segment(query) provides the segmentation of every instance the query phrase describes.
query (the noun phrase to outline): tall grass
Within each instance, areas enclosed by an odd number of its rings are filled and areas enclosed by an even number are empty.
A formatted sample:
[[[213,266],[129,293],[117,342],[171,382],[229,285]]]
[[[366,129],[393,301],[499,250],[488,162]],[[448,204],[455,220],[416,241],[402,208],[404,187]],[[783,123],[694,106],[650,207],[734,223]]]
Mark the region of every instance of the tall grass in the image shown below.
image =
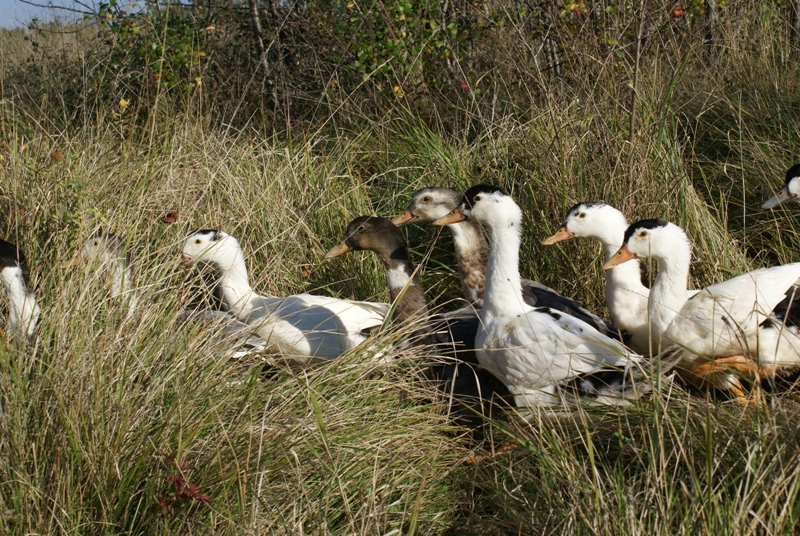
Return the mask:
[[[321,256],[359,214],[397,214],[419,186],[438,185],[461,189],[478,182],[496,183],[511,191],[526,213],[521,272],[583,301],[592,311],[605,311],[598,246],[578,241],[542,251],[537,243],[559,226],[567,208],[578,201],[603,200],[621,208],[630,218],[663,217],[686,227],[694,246],[693,285],[701,286],[757,266],[797,261],[796,211],[791,207],[766,214],[757,207],[798,155],[797,67],[786,56],[788,37],[769,27],[728,19],[721,23],[723,48],[712,55],[671,33],[643,52],[635,78],[632,47],[567,49],[569,75],[559,82],[533,64],[541,58],[507,32],[494,35],[523,47],[497,50],[495,105],[487,92],[450,109],[434,101],[426,114],[402,99],[379,120],[345,107],[319,123],[296,125],[278,135],[258,127],[232,128],[192,106],[141,125],[115,107],[72,130],[48,121],[46,101],[37,113],[18,86],[3,88],[0,153],[0,234],[20,244],[32,267],[32,281],[44,311],[29,343],[6,335],[0,344],[0,533],[399,534],[786,534],[795,532],[800,517],[797,397],[793,392],[775,395],[759,408],[747,408],[665,381],[650,399],[618,412],[585,407],[569,414],[535,413],[523,424],[510,412],[488,418],[485,433],[470,433],[449,419],[450,399],[419,377],[428,360],[420,351],[391,349],[392,331],[330,364],[303,369],[227,360],[212,352],[207,334],[175,322],[183,308],[213,303],[208,277],[176,263],[184,237],[197,228],[219,227],[241,240],[254,287],[263,294],[310,292],[366,300],[386,300],[385,280],[373,255],[357,254],[322,264]],[[107,277],[91,267],[70,270],[59,268],[98,229],[124,236],[132,255],[140,307],[129,317],[126,301],[110,297]],[[447,310],[460,300],[448,235],[440,230],[413,226],[407,233],[431,301]],[[518,449],[475,465],[464,464],[475,453],[493,452],[506,438],[517,438]],[[391,360],[373,360],[376,347],[388,347]],[[161,217],[178,209],[178,221],[168,225]]]

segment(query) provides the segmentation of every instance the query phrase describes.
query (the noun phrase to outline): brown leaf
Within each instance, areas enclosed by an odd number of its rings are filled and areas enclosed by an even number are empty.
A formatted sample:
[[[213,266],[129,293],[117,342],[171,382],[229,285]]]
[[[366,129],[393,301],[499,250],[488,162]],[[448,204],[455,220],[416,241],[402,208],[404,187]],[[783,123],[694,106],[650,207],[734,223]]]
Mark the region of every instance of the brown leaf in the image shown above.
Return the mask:
[[[170,211],[165,215],[162,217],[162,221],[169,224],[173,223],[177,221],[179,216],[179,211],[176,209]]]

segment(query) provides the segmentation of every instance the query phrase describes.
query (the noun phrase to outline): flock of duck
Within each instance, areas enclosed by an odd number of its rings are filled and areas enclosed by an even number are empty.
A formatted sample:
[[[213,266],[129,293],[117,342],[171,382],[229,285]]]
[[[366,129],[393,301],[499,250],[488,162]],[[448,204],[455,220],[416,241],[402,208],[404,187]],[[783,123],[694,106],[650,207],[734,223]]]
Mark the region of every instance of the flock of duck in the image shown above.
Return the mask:
[[[185,311],[183,321],[214,323],[226,354],[236,357],[253,352],[277,356],[297,364],[333,359],[361,345],[387,324],[404,327],[408,335],[400,344],[432,355],[451,356],[454,364],[437,368],[433,376],[458,384],[462,379],[483,398],[493,393],[511,393],[516,407],[560,406],[583,402],[624,406],[648,391],[652,374],[672,369],[690,383],[726,391],[737,401],[748,402],[745,383],[767,382],[800,369],[800,296],[794,301],[800,280],[800,262],[760,269],[696,291],[687,288],[691,255],[689,238],[677,225],[658,219],[645,219],[629,225],[622,213],[605,203],[583,202],[569,210],[559,231],[542,242],[545,246],[578,237],[599,239],[605,252],[606,302],[611,319],[608,323],[585,309],[582,304],[532,280],[522,279],[518,268],[523,212],[510,196],[497,186],[477,185],[462,194],[442,188],[426,188],[415,192],[405,213],[393,220],[363,216],[349,223],[342,241],[325,254],[326,260],[357,249],[375,252],[384,267],[391,303],[364,302],[309,294],[275,297],[259,295],[251,286],[240,242],[219,229],[192,232],[183,245],[181,259],[185,265],[209,265],[219,274],[218,287],[224,311]],[[432,315],[400,226],[425,221],[451,230],[466,306],[456,311]],[[29,287],[26,260],[16,245],[0,240],[0,275],[8,297],[11,332],[21,339],[32,337],[41,311]],[[91,236],[66,266],[98,262],[111,270],[112,296],[126,295],[131,315],[138,303],[124,240],[112,235]],[[800,163],[787,172],[785,185],[762,206],[769,209],[800,196]],[[642,284],[639,259],[653,259],[659,271],[650,288]]]

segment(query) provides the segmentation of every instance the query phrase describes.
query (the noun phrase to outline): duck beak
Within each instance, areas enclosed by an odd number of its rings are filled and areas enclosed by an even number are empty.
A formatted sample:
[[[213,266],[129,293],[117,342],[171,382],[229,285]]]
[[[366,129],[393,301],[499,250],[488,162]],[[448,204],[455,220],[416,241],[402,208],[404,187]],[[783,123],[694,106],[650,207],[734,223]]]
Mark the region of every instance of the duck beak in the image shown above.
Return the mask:
[[[341,242],[328,251],[324,256],[323,259],[327,260],[341,255],[352,250],[353,249],[344,242]]]
[[[61,268],[67,269],[68,268],[72,268],[80,266],[85,262],[79,250],[72,259],[65,263],[61,265]]]
[[[194,264],[193,259],[187,255],[185,253],[181,252],[179,260],[179,265],[183,268],[191,268]]]
[[[619,265],[635,258],[634,254],[630,252],[626,243],[601,267],[604,271]]]
[[[463,213],[461,205],[445,216],[439,219],[432,222],[432,225],[439,226],[443,226],[448,225],[466,220],[467,218]]]
[[[761,209],[770,209],[796,198],[797,197],[789,192],[788,186],[785,186],[777,191],[775,195],[762,204]]]
[[[411,212],[410,210],[406,210],[403,214],[396,217],[391,221],[395,226],[400,227],[409,224],[418,220],[418,217]]]
[[[541,241],[541,245],[552,245],[562,241],[571,239],[575,237],[574,233],[567,230],[565,226],[562,226],[555,234]]]

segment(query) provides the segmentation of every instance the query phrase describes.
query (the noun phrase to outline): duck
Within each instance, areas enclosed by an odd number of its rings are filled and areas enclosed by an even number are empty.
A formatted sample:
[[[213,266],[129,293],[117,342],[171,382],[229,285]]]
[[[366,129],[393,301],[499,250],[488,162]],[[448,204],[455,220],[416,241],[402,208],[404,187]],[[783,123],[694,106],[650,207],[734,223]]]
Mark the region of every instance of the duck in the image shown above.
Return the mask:
[[[612,323],[621,330],[625,344],[640,354],[651,355],[652,351],[647,311],[650,289],[642,283],[639,260],[633,259],[606,272],[606,282],[605,287],[606,303]],[[541,244],[547,246],[578,237],[594,238],[601,242],[604,252],[606,262],[619,250],[626,230],[629,224],[623,213],[611,205],[600,202],[581,202],[570,208],[561,226],[555,234],[541,241]],[[688,290],[688,296],[696,295],[697,290]]]
[[[98,232],[86,239],[73,257],[61,266],[65,268],[73,268],[86,265],[92,265],[100,272],[108,272],[111,287],[110,294],[112,298],[125,297],[128,305],[128,319],[135,312],[139,303],[138,289],[134,285],[134,277],[130,254],[127,250],[126,240],[117,234]],[[182,326],[199,327],[202,332],[211,334],[208,340],[208,350],[215,354],[220,354],[231,359],[237,360],[263,352],[266,348],[266,342],[252,334],[253,328],[235,319],[231,314],[221,311],[188,309],[180,312],[177,321]]]
[[[343,240],[325,254],[324,259],[331,259],[352,251],[371,251],[375,253],[384,267],[391,302],[395,304],[392,322],[400,324],[428,318],[429,314],[427,301],[417,273],[410,260],[406,241],[401,231],[388,219],[374,216],[362,216],[351,221],[347,226]]]
[[[652,286],[648,304],[648,313],[655,344],[664,350],[677,346],[685,349],[679,368],[689,375],[690,381],[707,381],[719,388],[728,390],[741,402],[746,398],[737,375],[757,380],[762,378],[770,380],[777,374],[789,373],[800,368],[800,296],[795,300],[800,274],[800,262],[758,269],[705,288],[690,298],[687,292],[687,283],[691,257],[691,246],[687,235],[679,226],[661,219],[644,219],[631,224],[624,234],[622,246],[602,268],[606,270],[634,259],[652,258],[656,261],[658,272]]]
[[[769,209],[798,198],[800,194],[800,164],[795,164],[787,170],[784,185],[774,195],[762,204],[761,208],[765,209]]]
[[[24,340],[33,336],[35,327],[39,320],[41,311],[34,294],[30,289],[29,274],[27,262],[23,253],[15,244],[0,239],[0,278],[9,300],[9,315],[11,331],[16,336]]]
[[[324,258],[329,259],[354,251],[370,251],[376,254],[384,268],[390,297],[394,310],[391,325],[415,328],[408,342],[430,354],[450,358],[443,364],[426,368],[427,377],[439,381],[445,392],[451,392],[469,408],[483,412],[482,401],[503,400],[509,397],[508,389],[493,375],[479,367],[474,351],[475,337],[480,323],[474,308],[466,307],[448,314],[431,316],[423,287],[408,254],[408,245],[402,231],[388,219],[375,216],[362,216],[351,221],[347,227],[342,240],[325,254]],[[457,414],[458,419],[473,424],[474,412],[460,410]]]
[[[434,225],[447,225],[468,219],[480,223],[488,232],[490,247],[483,307],[479,313],[480,323],[475,341],[476,353],[480,364],[504,382],[514,398],[516,407],[557,406],[569,402],[589,401],[600,404],[627,405],[645,391],[644,386],[631,381],[643,358],[581,319],[549,307],[529,305],[523,298],[521,278],[518,265],[522,226],[522,211],[510,196],[499,187],[482,184],[469,189],[456,209],[448,215],[433,222]]]
[[[99,273],[108,273],[111,288],[110,293],[112,298],[123,297],[128,305],[128,317],[133,316],[138,305],[139,296],[134,286],[130,255],[127,249],[125,240],[118,235],[111,233],[96,232],[85,240],[82,245],[71,259],[62,265],[63,268],[74,268],[90,264],[95,265]]]
[[[285,359],[291,364],[303,365],[334,359],[364,342],[373,330],[380,327],[389,311],[389,305],[384,303],[356,301],[309,294],[300,294],[283,297],[262,296],[251,287],[242,248],[236,238],[218,229],[203,229],[194,232],[187,237],[181,252],[181,260],[185,266],[209,265],[220,275],[219,288],[224,308],[240,321],[254,328],[255,334],[267,342],[267,351]]]
[[[448,225],[453,237],[454,249],[463,292],[466,300],[476,308],[482,308],[484,297],[489,247],[480,224],[469,219]],[[405,212],[392,220],[395,225],[402,226],[416,222],[433,222],[451,213],[462,201],[463,195],[453,190],[437,187],[428,187],[415,191]],[[616,336],[619,330],[584,308],[582,303],[562,295],[549,287],[529,279],[521,279],[523,298],[528,305],[535,306],[545,306],[582,319],[606,335]]]

